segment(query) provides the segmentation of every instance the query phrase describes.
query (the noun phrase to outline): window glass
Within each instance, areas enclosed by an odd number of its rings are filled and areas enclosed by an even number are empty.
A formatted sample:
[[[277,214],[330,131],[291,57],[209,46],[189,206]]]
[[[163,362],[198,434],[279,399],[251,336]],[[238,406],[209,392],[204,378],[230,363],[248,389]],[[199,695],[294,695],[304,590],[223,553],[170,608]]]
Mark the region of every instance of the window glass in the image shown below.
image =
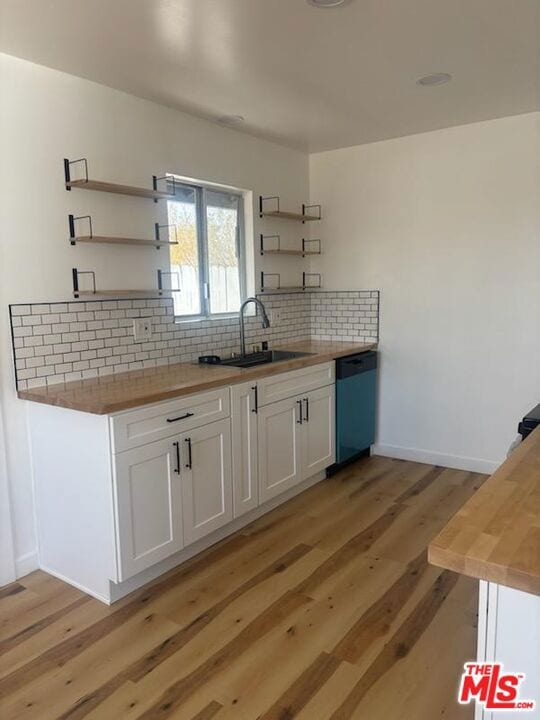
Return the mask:
[[[181,292],[173,294],[176,316],[197,315],[201,314],[201,278],[200,269],[197,195],[195,190],[191,188],[179,188],[176,193],[178,200],[168,203],[169,224],[174,227],[170,228],[170,237],[175,238],[175,230],[179,245],[171,245],[170,255],[171,263],[171,271],[178,274],[178,282]]]
[[[174,294],[175,315],[179,317],[201,317],[238,312],[243,297],[245,282],[243,255],[243,206],[241,194],[190,185],[175,183],[175,200],[168,202],[168,221],[171,226],[170,238],[178,237],[178,245],[172,245],[170,253],[171,271],[177,273],[180,291]]]
[[[210,312],[214,314],[235,312],[239,311],[241,294],[240,283],[240,265],[239,250],[240,246],[239,227],[239,196],[209,190],[206,194],[206,217],[208,246],[209,296]]]

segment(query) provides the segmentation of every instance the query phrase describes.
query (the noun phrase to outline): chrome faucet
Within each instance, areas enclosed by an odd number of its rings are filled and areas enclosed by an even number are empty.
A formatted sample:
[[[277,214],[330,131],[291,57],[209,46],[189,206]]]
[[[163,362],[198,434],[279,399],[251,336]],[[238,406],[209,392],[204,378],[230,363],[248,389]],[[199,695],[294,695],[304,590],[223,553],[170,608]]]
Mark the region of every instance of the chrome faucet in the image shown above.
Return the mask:
[[[245,340],[245,330],[244,325],[245,321],[244,314],[244,310],[249,303],[253,302],[259,310],[262,317],[262,327],[266,328],[270,327],[270,322],[265,308],[262,302],[257,297],[249,297],[241,305],[239,313],[240,335],[240,349],[242,358],[246,355]]]

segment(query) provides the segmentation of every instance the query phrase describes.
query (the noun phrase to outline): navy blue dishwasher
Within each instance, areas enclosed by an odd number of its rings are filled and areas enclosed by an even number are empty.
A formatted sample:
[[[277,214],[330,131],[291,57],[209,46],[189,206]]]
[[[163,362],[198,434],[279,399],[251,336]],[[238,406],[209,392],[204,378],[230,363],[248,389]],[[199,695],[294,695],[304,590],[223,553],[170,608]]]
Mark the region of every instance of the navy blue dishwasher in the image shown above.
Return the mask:
[[[378,356],[376,351],[369,351],[336,360],[336,464],[340,465],[355,458],[368,450],[375,439],[377,362]]]

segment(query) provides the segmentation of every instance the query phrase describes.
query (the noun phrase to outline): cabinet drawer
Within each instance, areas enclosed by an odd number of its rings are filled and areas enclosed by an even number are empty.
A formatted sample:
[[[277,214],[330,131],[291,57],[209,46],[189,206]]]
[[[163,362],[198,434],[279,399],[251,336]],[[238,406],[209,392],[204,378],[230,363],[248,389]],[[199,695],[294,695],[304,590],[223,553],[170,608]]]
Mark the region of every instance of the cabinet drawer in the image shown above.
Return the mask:
[[[335,379],[335,362],[328,362],[264,378],[258,381],[258,400],[260,407],[292,396],[334,383]]]
[[[183,432],[230,416],[229,388],[226,387],[204,393],[184,397],[116,415],[111,418],[113,450],[116,453]]]

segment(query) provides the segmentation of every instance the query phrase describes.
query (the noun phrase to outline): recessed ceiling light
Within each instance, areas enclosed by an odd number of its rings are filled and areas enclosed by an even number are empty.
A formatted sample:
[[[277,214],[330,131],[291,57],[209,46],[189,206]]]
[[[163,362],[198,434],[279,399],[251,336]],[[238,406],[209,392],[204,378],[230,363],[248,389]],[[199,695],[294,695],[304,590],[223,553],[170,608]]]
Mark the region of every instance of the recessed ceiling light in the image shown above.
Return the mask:
[[[425,86],[435,86],[444,84],[449,82],[452,80],[452,76],[447,73],[434,73],[421,77],[416,81],[418,85]]]
[[[313,6],[319,8],[334,8],[345,4],[350,0],[307,0],[308,3]]]
[[[238,115],[225,115],[217,118],[218,122],[225,125],[234,125],[239,124],[244,122],[245,120],[244,116]]]

